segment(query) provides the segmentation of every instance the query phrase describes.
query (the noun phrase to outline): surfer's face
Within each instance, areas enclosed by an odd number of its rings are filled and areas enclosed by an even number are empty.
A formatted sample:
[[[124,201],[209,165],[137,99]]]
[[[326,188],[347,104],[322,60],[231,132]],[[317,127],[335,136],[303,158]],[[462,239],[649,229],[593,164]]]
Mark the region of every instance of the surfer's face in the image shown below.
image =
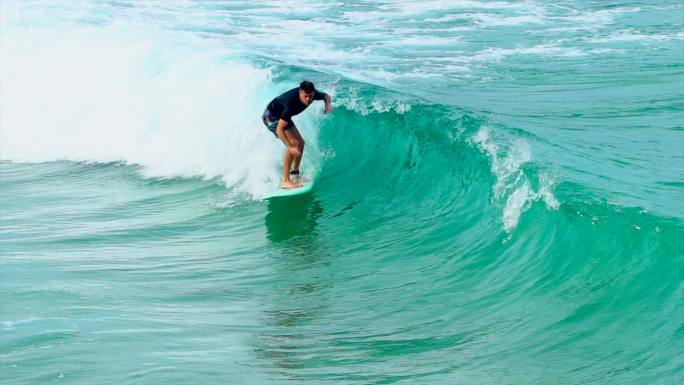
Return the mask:
[[[314,98],[314,94],[313,92],[309,93],[304,92],[303,90],[299,90],[299,96],[300,100],[303,104],[307,106],[311,104],[313,102]]]

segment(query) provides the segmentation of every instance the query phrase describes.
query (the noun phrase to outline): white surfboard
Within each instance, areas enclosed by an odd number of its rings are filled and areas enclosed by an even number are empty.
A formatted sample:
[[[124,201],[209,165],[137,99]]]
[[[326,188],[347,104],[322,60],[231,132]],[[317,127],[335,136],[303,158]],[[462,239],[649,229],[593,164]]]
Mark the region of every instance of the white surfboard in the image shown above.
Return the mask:
[[[305,194],[311,191],[315,181],[306,179],[303,182],[303,186],[298,188],[283,189],[278,186],[274,190],[270,191],[263,196],[262,200],[300,195]]]

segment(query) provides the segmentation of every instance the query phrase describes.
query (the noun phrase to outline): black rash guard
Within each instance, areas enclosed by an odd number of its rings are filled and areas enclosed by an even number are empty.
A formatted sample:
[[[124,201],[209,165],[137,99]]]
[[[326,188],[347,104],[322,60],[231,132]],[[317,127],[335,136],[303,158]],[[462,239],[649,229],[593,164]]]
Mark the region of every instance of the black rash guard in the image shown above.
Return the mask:
[[[275,98],[268,104],[266,114],[284,120],[289,123],[292,123],[292,116],[299,114],[308,107],[301,102],[299,98],[299,88],[295,88],[288,91]],[[324,93],[314,90],[314,100],[324,100]]]

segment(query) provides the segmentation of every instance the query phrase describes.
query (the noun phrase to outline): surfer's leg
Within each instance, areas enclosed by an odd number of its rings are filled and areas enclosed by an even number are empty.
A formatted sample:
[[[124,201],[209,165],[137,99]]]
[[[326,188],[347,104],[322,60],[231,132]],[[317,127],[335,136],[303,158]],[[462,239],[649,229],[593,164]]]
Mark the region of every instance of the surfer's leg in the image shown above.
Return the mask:
[[[286,147],[283,159],[283,179],[281,185],[282,188],[292,188],[301,187],[301,183],[293,182],[290,178],[290,171],[294,158],[294,157],[289,151]],[[263,122],[266,127],[278,138],[276,129],[278,120],[267,115],[267,110],[262,117]],[[292,123],[289,123],[293,125],[286,127],[285,132],[284,130],[285,135],[288,135],[288,131],[295,127]],[[292,139],[289,140],[292,142]],[[292,136],[288,136],[290,138]]]
[[[294,182],[290,179],[290,175],[289,171],[292,163],[293,163],[294,156],[293,156],[286,147],[283,162],[284,165],[283,170],[283,180],[281,186],[283,188],[292,188],[301,187],[301,183]]]
[[[301,160],[303,155],[305,142],[295,125],[293,125],[289,129],[285,130],[285,135],[287,135],[290,142],[294,144],[299,148],[301,155],[299,156],[294,156],[291,166],[289,170],[298,172]]]

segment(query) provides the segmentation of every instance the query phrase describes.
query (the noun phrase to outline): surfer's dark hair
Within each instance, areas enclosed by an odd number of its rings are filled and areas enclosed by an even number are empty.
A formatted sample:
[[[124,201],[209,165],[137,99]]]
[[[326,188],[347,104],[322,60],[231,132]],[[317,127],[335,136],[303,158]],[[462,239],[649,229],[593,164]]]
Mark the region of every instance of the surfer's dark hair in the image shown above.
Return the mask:
[[[309,93],[311,93],[315,91],[315,87],[313,83],[309,81],[305,80],[301,82],[299,89],[303,91],[308,94]]]

